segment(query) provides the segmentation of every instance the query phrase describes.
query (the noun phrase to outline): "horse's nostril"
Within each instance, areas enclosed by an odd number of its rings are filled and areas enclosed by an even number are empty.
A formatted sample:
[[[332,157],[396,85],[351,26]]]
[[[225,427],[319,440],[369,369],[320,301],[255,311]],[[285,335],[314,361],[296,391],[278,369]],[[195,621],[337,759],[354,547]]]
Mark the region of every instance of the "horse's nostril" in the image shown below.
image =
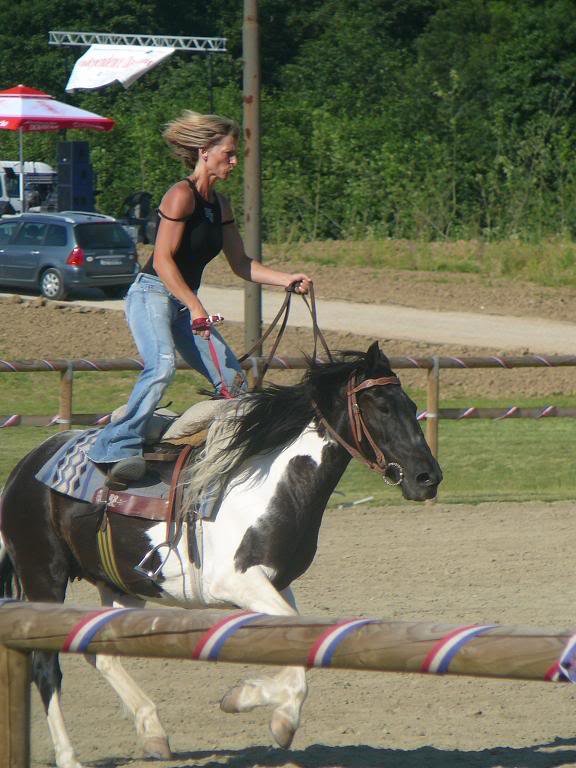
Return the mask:
[[[436,485],[436,481],[427,473],[421,473],[417,475],[416,480],[419,485],[428,486]]]

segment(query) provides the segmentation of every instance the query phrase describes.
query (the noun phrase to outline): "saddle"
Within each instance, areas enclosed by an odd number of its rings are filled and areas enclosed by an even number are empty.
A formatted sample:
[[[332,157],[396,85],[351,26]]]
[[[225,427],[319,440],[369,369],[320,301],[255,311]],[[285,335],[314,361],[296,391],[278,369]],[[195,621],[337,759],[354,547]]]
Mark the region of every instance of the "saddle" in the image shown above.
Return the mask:
[[[129,487],[124,490],[113,490],[105,486],[97,489],[91,501],[103,508],[102,530],[106,527],[109,513],[166,523],[165,541],[150,550],[134,570],[153,580],[179,537],[182,526],[181,504],[184,488],[180,481],[182,470],[192,462],[197,450],[204,445],[210,425],[226,404],[226,400],[212,400],[197,403],[176,419],[164,413],[158,413],[152,418],[143,454],[147,464],[147,476],[152,476],[169,488],[168,494],[160,497],[133,492]],[[158,550],[166,548],[167,553],[159,566],[151,570],[147,567]],[[121,408],[113,413],[112,420],[120,417],[123,413]]]
[[[170,487],[168,498],[160,498],[131,492],[130,488],[119,490],[111,490],[105,487],[99,488],[93,498],[93,503],[105,503],[108,509],[119,514],[141,517],[149,520],[170,522],[172,520],[178,482],[182,469],[189,463],[193,449],[201,448],[205,443],[210,425],[226,404],[226,400],[209,400],[200,402],[192,406],[179,417],[165,410],[157,411],[151,419],[147,432],[143,455],[147,463],[147,472],[154,473],[159,479]],[[123,416],[125,405],[114,411],[111,418],[112,422]]]

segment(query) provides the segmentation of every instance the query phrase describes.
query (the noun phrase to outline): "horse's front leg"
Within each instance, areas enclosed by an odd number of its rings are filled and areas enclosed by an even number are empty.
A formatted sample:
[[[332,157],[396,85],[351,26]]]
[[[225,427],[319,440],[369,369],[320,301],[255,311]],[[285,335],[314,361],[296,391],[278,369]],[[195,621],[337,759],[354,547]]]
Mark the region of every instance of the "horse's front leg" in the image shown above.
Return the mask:
[[[249,711],[259,706],[270,705],[274,707],[270,723],[270,730],[276,742],[283,748],[289,748],[300,723],[301,710],[307,695],[307,685],[304,667],[285,667],[274,675],[248,679],[231,689],[221,700],[222,711],[233,713]],[[227,599],[242,608],[254,611],[276,615],[298,615],[292,591],[288,588],[281,594],[273,586],[260,567],[252,567],[241,575],[235,572],[233,581],[234,585],[232,592],[225,590],[228,594]]]

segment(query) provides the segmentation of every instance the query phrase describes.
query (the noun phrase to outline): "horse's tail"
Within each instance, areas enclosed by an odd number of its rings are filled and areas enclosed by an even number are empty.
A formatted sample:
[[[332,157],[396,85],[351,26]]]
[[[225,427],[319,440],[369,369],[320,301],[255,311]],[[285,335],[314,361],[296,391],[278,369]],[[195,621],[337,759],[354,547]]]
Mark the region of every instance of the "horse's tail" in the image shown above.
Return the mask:
[[[14,598],[19,600],[23,598],[23,592],[22,585],[16,573],[14,566],[0,532],[0,598]]]

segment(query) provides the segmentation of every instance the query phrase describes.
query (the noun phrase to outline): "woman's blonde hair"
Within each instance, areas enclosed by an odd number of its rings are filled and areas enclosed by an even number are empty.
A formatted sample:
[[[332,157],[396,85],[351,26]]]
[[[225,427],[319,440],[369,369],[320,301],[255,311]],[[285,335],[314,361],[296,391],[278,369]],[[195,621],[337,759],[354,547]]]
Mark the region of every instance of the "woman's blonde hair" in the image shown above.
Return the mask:
[[[231,134],[237,141],[240,134],[240,128],[236,122],[228,118],[215,115],[204,115],[187,109],[181,116],[167,124],[163,133],[163,137],[171,146],[174,155],[185,164],[187,168],[193,169],[197,163],[200,149],[212,146]]]

